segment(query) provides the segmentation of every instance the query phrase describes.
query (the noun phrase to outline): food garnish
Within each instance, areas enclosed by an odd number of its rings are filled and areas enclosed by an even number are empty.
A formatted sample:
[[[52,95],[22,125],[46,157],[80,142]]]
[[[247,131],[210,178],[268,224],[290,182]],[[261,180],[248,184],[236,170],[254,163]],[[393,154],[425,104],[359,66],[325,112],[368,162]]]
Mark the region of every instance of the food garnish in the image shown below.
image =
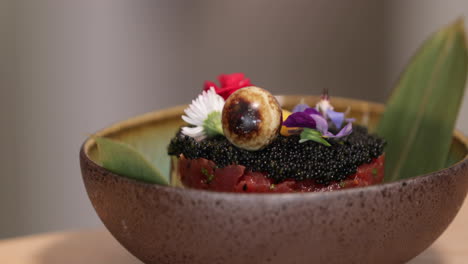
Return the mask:
[[[281,108],[274,96],[262,88],[252,86],[240,89],[235,92],[227,99],[222,112],[222,123],[224,134],[229,141],[234,145],[241,148],[252,151],[262,149],[272,142],[277,136],[281,127],[282,117],[282,113]]]
[[[463,19],[459,20],[435,33],[429,38],[425,42],[414,56],[401,76],[386,105],[385,111],[379,122],[377,133],[387,139],[390,143],[387,150],[389,166],[386,166],[386,181],[393,181],[407,178],[439,170],[452,165],[453,163],[447,164],[457,117],[461,106],[466,84],[468,69],[468,55],[466,37]]]
[[[306,104],[300,104],[295,107],[292,114],[284,121],[283,125],[287,127],[295,128],[295,132],[300,133],[300,143],[311,140],[322,144],[329,147],[330,145],[326,138],[339,138],[347,136],[352,133],[352,125],[353,119],[345,119],[345,113],[337,112],[334,111],[329,99],[328,92],[326,92],[322,95],[321,99],[317,104],[315,108],[311,108]],[[336,134],[332,133],[329,129],[331,127],[338,131]],[[343,127],[342,126],[344,122],[348,123]]]
[[[243,73],[235,73],[231,74],[222,74],[218,76],[218,80],[219,80],[221,87],[220,87],[213,82],[209,81],[205,81],[204,90],[205,92],[213,88],[218,95],[222,96],[225,100],[233,93],[239,89],[244,87],[253,86],[250,81],[250,79],[246,78]]]
[[[193,100],[190,106],[184,111],[186,115],[182,115],[182,119],[191,125],[182,128],[182,134],[189,136],[198,141],[205,139],[207,137],[211,137],[219,134],[223,135],[223,131],[221,123],[221,112],[225,103],[223,98],[216,93],[213,88],[202,92],[197,99]]]

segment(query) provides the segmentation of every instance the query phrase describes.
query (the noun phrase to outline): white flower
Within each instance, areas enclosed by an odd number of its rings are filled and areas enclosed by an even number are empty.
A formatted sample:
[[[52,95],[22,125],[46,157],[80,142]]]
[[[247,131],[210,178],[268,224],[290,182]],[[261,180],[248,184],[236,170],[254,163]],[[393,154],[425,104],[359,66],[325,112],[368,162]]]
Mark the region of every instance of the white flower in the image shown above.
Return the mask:
[[[221,122],[221,113],[225,102],[224,99],[215,92],[214,87],[209,90],[201,93],[184,111],[186,115],[182,115],[182,119],[186,122],[194,126],[195,127],[182,127],[182,134],[189,136],[198,141],[204,140],[207,136],[212,136],[218,134],[223,134]]]
[[[344,122],[351,123],[355,121],[355,119],[351,118],[345,118],[346,114],[348,114],[350,110],[350,108],[347,109],[346,112],[336,112],[330,102],[327,89],[326,89],[321,97],[321,99],[316,105],[316,110],[322,113],[323,117],[330,120],[333,123],[337,129],[341,129],[342,126]]]
[[[317,111],[321,112],[324,117],[327,118],[328,114],[328,111],[331,110],[333,111],[334,109],[330,102],[328,98],[328,96],[322,96],[321,100],[317,103],[315,109],[316,107]]]

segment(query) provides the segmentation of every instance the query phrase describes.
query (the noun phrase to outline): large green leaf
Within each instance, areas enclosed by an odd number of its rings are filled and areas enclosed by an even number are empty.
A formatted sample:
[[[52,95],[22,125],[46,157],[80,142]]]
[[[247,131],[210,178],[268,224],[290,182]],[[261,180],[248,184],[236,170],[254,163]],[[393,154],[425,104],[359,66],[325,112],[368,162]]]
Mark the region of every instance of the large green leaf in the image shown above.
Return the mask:
[[[179,118],[174,120],[168,120],[155,122],[144,126],[145,127],[135,128],[130,130],[116,135],[116,140],[123,142],[129,145],[139,152],[144,157],[166,178],[170,179],[171,164],[170,157],[167,153],[167,146],[169,145],[170,141],[183,123],[182,119]]]
[[[162,176],[158,169],[139,152],[135,148],[128,144],[107,138],[101,137],[97,137],[95,138],[99,152],[99,158],[103,167],[113,172],[135,179],[147,182],[165,185],[169,184],[167,177]]]
[[[463,96],[467,74],[467,65],[468,61],[463,21],[459,21],[437,32],[427,40],[412,59],[400,79],[387,103],[385,111],[378,126],[378,134],[384,137],[388,143],[386,151],[386,182],[410,177],[441,169],[446,164],[455,123]]]

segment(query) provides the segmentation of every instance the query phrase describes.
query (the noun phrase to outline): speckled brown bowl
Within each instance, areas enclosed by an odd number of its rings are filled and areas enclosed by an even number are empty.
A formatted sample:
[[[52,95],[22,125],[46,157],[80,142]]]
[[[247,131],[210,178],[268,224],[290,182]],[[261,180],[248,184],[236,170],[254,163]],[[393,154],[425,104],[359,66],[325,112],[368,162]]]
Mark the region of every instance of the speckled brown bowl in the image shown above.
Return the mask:
[[[83,178],[90,200],[102,221],[119,242],[133,254],[146,263],[241,264],[278,263],[401,263],[409,260],[427,248],[447,227],[461,206],[466,195],[468,186],[468,140],[458,131],[454,135],[451,157],[459,161],[446,169],[410,179],[375,186],[324,193],[284,194],[243,194],[221,193],[146,184],[122,177],[103,169],[99,164],[99,159],[94,140],[88,139],[81,150],[80,157]],[[170,138],[181,123],[179,119],[183,108],[180,107],[147,114],[115,125],[98,133],[110,137],[128,142],[141,149],[165,173],[169,173],[169,159],[164,154]],[[382,105],[352,100],[333,98],[338,109],[351,106],[353,116],[372,127],[383,109]],[[300,100],[300,96],[280,96],[278,101],[289,108]],[[311,104],[318,99],[309,95],[305,101]]]

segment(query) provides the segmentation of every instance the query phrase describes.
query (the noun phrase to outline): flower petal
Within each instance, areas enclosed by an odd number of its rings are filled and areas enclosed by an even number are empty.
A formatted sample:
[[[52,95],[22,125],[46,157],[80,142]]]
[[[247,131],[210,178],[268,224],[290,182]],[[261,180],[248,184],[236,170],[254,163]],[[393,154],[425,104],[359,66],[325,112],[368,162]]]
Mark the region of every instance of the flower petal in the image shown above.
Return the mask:
[[[338,130],[339,129],[342,127],[343,122],[345,118],[345,114],[341,112],[337,112],[330,109],[329,108],[326,112],[327,117],[331,120]]]
[[[335,137],[343,137],[351,134],[352,132],[352,123],[349,123],[341,129]]]
[[[315,108],[325,116],[328,110],[333,110],[333,106],[330,103],[329,98],[328,100],[328,95],[324,95],[321,100],[317,103]]]
[[[209,81],[205,81],[204,87],[204,91],[211,90],[209,89],[214,88],[215,92],[221,96],[226,100],[232,93],[241,88],[247,87],[252,85],[249,78],[245,78],[245,75],[242,73],[234,73],[232,74],[222,74],[218,76],[218,79],[220,84],[219,88],[214,82]]]
[[[302,112],[306,110],[308,108],[310,108],[309,105],[302,103],[297,105],[293,108],[292,112],[294,113],[297,112]]]
[[[315,129],[316,127],[316,122],[314,118],[312,118],[312,114],[318,116],[318,118],[323,118],[319,121],[321,122],[324,120],[326,121],[318,111],[314,108],[307,108],[302,112],[296,112],[291,114],[283,123],[284,126],[289,127],[293,127],[310,128]],[[327,127],[328,130],[328,124],[326,127]],[[323,125],[322,123],[322,127],[324,127]]]
[[[283,122],[283,125],[287,127],[294,127],[311,128],[315,128],[316,125],[314,119],[308,114],[304,112],[297,112],[290,115],[289,115],[287,119]]]
[[[182,134],[193,138],[197,141],[200,141],[206,138],[206,135],[203,129],[203,127],[198,126],[196,127],[183,127],[182,130]]]
[[[217,92],[219,95],[223,97],[223,99],[227,100],[228,97],[233,93],[239,89],[241,88],[237,86],[231,86],[233,87],[228,87],[220,89]]]
[[[318,109],[312,108],[308,108],[304,110],[304,112],[310,115],[311,114],[323,116],[322,115],[319,111],[316,110]]]
[[[328,123],[326,119],[320,115],[316,114],[311,114],[310,117],[315,121],[316,125],[316,129],[323,134],[327,133],[328,131]]]
[[[246,78],[244,74],[242,73],[234,73],[230,74],[222,74],[218,76],[218,79],[220,83],[222,88],[228,87],[230,86],[234,86],[238,88],[243,86],[243,85],[247,86],[250,85],[250,80]]]
[[[336,135],[334,135],[331,133],[330,132],[324,133],[322,134],[326,137],[333,138],[338,138],[350,135],[352,132],[352,123],[349,123],[341,129]]]
[[[182,115],[182,120],[196,127],[182,127],[182,134],[189,136],[198,141],[202,140],[208,136],[212,136],[216,134],[222,133],[221,124],[221,120],[220,116],[224,105],[224,99],[215,92],[215,87],[207,87],[210,89],[204,91],[195,99],[192,102],[184,111],[186,115]],[[209,119],[210,115],[213,118]]]
[[[214,88],[215,92],[216,91],[219,89],[217,85],[215,85],[217,84],[211,81],[205,81],[204,85],[204,89],[202,90],[206,91],[211,90],[209,89]]]

